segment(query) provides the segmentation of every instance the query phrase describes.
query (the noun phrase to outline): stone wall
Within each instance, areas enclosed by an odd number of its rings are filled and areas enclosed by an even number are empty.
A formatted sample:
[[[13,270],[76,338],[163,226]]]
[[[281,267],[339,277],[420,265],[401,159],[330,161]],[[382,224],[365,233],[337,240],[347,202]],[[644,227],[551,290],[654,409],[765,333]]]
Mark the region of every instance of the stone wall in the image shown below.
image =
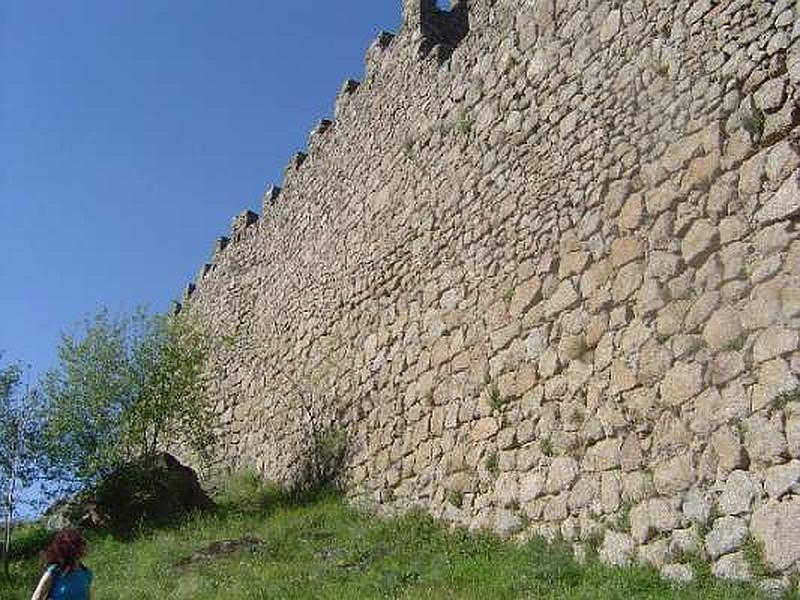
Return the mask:
[[[758,554],[771,573],[800,571],[800,422],[798,326],[800,322],[800,135],[800,1],[733,0],[480,0],[456,2],[451,12],[438,12],[432,0],[406,0],[404,26],[397,36],[382,33],[367,53],[365,81],[344,84],[331,121],[322,121],[287,168],[283,187],[266,192],[263,215],[242,214],[186,296],[187,309],[211,327],[219,343],[213,359],[220,470],[254,466],[269,478],[291,482],[308,447],[309,423],[300,397],[311,397],[348,437],[349,449],[344,479],[352,495],[389,510],[423,507],[437,516],[466,526],[566,538],[582,549],[598,543],[602,557],[616,565],[638,560],[661,566],[673,578],[691,575],[679,558],[695,552],[711,558],[720,577],[749,578]]]

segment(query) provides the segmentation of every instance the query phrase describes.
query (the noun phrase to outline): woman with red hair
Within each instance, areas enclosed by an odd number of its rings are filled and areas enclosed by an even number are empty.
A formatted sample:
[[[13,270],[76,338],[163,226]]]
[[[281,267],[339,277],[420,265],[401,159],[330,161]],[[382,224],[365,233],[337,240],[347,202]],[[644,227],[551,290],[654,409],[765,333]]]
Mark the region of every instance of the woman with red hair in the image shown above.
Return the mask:
[[[43,557],[47,568],[38,585],[31,600],[90,600],[93,596],[91,591],[92,575],[91,571],[82,564],[81,559],[87,554],[87,543],[81,534],[75,530],[65,530],[56,534],[49,547],[45,550]]]

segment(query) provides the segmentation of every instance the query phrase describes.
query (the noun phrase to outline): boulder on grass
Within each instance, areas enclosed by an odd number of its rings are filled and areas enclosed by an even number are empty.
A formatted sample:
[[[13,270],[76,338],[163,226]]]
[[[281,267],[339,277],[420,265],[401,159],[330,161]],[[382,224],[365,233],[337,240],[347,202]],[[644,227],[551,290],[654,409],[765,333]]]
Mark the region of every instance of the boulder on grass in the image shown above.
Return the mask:
[[[127,537],[142,528],[167,525],[192,512],[208,510],[214,507],[214,503],[203,490],[194,471],[167,453],[160,453],[155,455],[144,457],[121,467],[88,490],[56,504],[45,513],[45,521],[48,528],[53,529],[76,527],[87,529],[104,528],[119,536]]]

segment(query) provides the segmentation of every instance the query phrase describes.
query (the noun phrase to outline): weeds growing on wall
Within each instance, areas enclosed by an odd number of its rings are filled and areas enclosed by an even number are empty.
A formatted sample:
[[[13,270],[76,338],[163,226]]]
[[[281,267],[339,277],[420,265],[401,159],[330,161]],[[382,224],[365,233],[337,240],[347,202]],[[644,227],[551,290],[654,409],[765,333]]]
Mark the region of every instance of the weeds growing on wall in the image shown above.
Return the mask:
[[[346,431],[342,426],[344,414],[341,402],[330,394],[336,383],[340,369],[334,353],[341,343],[335,336],[328,336],[320,341],[323,356],[307,376],[301,379],[283,369],[275,363],[271,363],[272,367],[289,386],[296,411],[297,422],[302,423],[303,430],[299,437],[300,447],[295,458],[293,478],[289,485],[291,494],[300,498],[313,497],[321,490],[333,487],[338,487],[349,449],[349,439]],[[253,354],[262,361],[268,362],[257,347],[248,345],[237,330],[232,343],[236,349]]]

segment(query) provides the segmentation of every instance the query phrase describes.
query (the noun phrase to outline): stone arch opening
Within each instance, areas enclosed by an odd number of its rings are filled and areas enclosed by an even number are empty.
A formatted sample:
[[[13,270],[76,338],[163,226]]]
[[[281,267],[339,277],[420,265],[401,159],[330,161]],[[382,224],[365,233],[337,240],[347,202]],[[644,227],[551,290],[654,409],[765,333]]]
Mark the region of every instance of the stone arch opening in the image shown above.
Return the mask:
[[[439,49],[437,58],[442,62],[446,61],[469,32],[469,13],[468,0],[419,0],[421,4],[420,9],[420,27],[423,40],[421,47],[422,54],[427,55],[435,48]]]

